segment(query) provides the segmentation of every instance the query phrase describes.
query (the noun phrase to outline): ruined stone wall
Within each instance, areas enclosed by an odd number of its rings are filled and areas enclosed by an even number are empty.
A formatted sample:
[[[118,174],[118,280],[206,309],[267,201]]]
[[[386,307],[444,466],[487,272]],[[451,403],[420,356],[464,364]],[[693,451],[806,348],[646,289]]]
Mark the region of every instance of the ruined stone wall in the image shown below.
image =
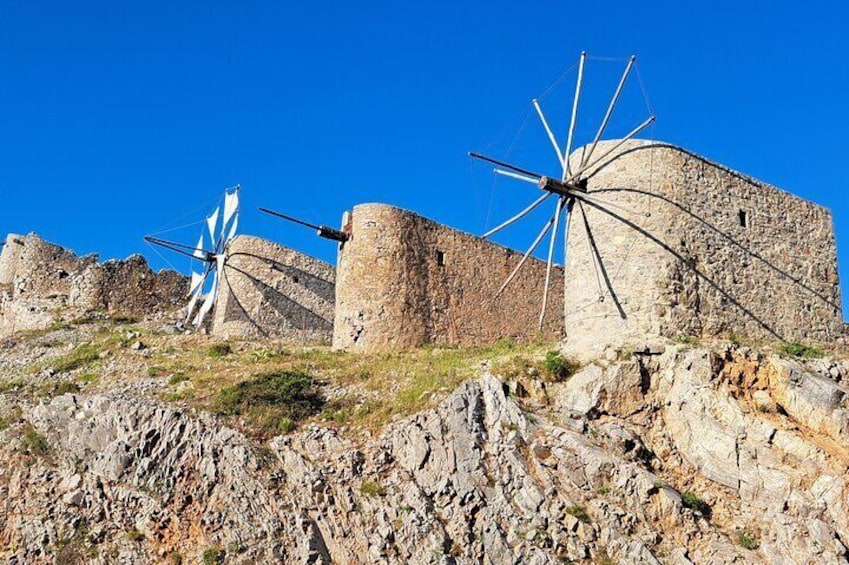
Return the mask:
[[[170,271],[154,273],[141,256],[134,256],[124,261],[109,261],[100,265],[95,254],[78,258],[74,253],[59,246],[45,241],[34,233],[24,237],[10,234],[0,256],[0,335],[18,331],[42,329],[57,321],[76,318],[92,311],[100,311],[115,315],[143,316],[173,309],[182,305],[188,290],[186,277]]]
[[[331,265],[261,238],[240,235],[230,243],[227,250],[219,296],[213,318],[212,333],[226,338],[239,337],[271,337],[299,343],[329,343],[332,337],[335,287],[335,270]]]
[[[499,298],[494,295],[521,258],[520,253],[444,226],[410,212],[378,203],[356,206],[351,214],[350,237],[339,253],[337,276],[336,311],[333,342],[334,348],[364,351],[412,348],[426,344],[485,344],[507,337],[528,341],[538,336],[538,323],[545,277],[545,263],[534,259],[528,261],[522,272]],[[550,339],[562,334],[563,278],[562,268],[552,270],[551,292],[542,334]]]
[[[14,281],[15,274],[22,250],[23,252],[24,237],[16,234],[8,234],[5,240],[5,244],[0,251],[0,287],[5,286],[11,286]]]
[[[617,150],[589,180],[589,197],[596,204],[578,203],[570,229],[567,292],[571,306],[566,324],[569,340],[577,349],[644,335],[736,336],[772,340],[794,340],[829,343],[841,334],[843,322],[832,217],[828,210],[671,145],[634,141]],[[595,151],[600,156],[613,142],[606,142]]]
[[[134,255],[122,261],[115,260],[89,265],[73,278],[70,299],[71,305],[83,309],[135,315],[143,315],[150,312],[176,309],[186,304],[188,289],[186,277],[174,271],[153,272],[148,265],[146,259],[140,255]]]

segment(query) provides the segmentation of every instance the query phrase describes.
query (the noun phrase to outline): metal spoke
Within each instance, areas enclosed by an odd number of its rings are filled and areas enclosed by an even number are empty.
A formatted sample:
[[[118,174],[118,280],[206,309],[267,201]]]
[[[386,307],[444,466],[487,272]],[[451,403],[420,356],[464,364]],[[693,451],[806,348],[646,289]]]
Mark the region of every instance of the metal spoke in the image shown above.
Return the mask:
[[[508,171],[501,169],[496,169],[492,171],[496,174],[529,183],[538,186],[539,179],[535,179],[531,177]]]
[[[540,174],[520,168],[511,164],[474,152],[469,152],[468,155],[474,158],[485,161],[498,166],[512,171],[521,174],[531,177],[534,177],[538,179],[542,177]]]
[[[587,153],[581,158],[581,167],[589,160],[609,121],[615,106],[618,101],[627,78],[636,59],[636,56],[632,56],[630,59],[615,91],[599,129]]]
[[[515,277],[530,255],[532,254],[553,224],[555,220],[555,217],[549,219],[532,244],[525,253],[520,261],[502,285],[495,295],[496,298],[501,295],[506,288]]]
[[[567,267],[568,254],[569,231],[571,223],[573,209],[575,202],[575,197],[570,197],[566,204],[566,208],[564,226],[564,257],[563,261],[564,273],[564,328],[565,330],[565,325],[568,314],[567,308],[568,302],[566,292],[565,271]]]
[[[546,273],[542,305],[541,311],[539,319],[538,329],[542,330],[547,305],[551,274],[553,257],[557,234],[559,220],[562,210],[564,201],[564,197],[559,197],[556,208],[547,261]]]
[[[566,182],[573,182],[579,178],[585,171],[596,165],[632,138],[638,134],[651,124],[655,120],[655,116],[652,115],[623,138],[617,142],[614,146],[592,162],[581,166],[579,170],[571,176],[571,178]]]
[[[563,157],[563,174],[560,180],[565,180],[569,175],[571,170],[571,166],[569,162],[569,157],[571,153],[575,126],[583,79],[583,71],[586,58],[586,52],[582,52],[580,58],[576,88],[568,134],[567,143]]]
[[[542,111],[537,99],[533,99],[532,102],[550,140],[558,158],[558,162],[564,167],[563,155],[551,129]]]
[[[154,244],[179,254],[194,258],[199,258],[206,261],[210,261],[212,257],[216,256],[214,252],[201,249],[197,249],[193,246],[183,244],[150,236],[145,236],[144,239],[146,242]],[[199,257],[194,253],[186,251],[188,250],[200,251],[205,256]]]
[[[533,210],[549,197],[553,194],[551,192],[547,192],[541,196],[527,207],[514,216],[487,232],[482,237],[483,240],[514,223],[529,213]]]

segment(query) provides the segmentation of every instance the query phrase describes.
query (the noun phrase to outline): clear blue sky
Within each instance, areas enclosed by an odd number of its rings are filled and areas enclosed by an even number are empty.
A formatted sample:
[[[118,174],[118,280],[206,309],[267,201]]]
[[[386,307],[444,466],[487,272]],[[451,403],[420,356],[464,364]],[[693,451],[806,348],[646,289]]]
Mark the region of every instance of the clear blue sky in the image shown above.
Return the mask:
[[[334,245],[254,211],[260,204],[336,226],[343,211],[359,202],[380,201],[406,207],[476,234],[528,198],[525,188],[492,183],[485,170],[471,166],[465,151],[491,148],[501,154],[530,108],[529,101],[573,64],[579,52],[616,57],[638,54],[641,75],[658,118],[653,134],[833,209],[837,228],[842,280],[849,288],[849,203],[846,176],[849,75],[848,9],[838,2],[603,2],[598,9],[590,2],[182,2],[1,0],[0,5],[0,232],[37,232],[80,253],[99,252],[104,259],[143,252],[156,267],[166,266],[142,242],[142,236],[166,225],[198,219],[225,186],[243,185],[242,232],[264,236],[332,261]],[[532,224],[505,236],[504,243],[523,247],[538,227]],[[534,140],[547,143],[539,130]]]

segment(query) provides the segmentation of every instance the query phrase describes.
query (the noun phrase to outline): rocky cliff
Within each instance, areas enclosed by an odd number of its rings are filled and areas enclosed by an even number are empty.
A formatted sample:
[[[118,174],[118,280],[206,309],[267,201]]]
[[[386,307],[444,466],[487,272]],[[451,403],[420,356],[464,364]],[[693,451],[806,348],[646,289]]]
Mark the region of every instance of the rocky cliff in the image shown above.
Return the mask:
[[[161,351],[178,361],[188,338],[119,328],[117,339],[86,328],[4,342],[0,348],[2,438],[0,450],[0,546],[8,563],[492,563],[849,564],[849,362],[818,359],[805,361],[728,345],[707,347],[669,343],[629,351],[611,352],[558,383],[542,379],[535,370],[510,370],[515,364],[485,360],[477,376],[453,389],[434,389],[423,410],[394,416],[381,426],[368,426],[368,419],[339,424],[326,414],[309,419],[288,434],[259,438],[234,420],[215,415],[164,392],[193,384],[198,399],[215,393],[201,376],[178,384],[152,364]],[[91,356],[101,380],[67,357],[83,339],[111,346]],[[367,385],[324,381],[329,396],[346,397]],[[251,362],[276,363],[257,344],[241,344]],[[205,364],[241,374],[250,370],[232,360]],[[307,358],[315,366],[325,353],[312,351]]]

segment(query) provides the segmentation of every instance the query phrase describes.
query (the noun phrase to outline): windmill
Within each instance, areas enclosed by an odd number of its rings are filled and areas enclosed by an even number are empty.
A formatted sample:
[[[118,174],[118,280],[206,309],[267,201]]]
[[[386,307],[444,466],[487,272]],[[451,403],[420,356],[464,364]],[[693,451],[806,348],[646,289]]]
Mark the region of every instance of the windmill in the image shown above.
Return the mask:
[[[609,144],[597,156],[595,152],[603,137],[628,79],[636,63],[635,55],[629,58],[602,120],[594,136],[578,159],[571,159],[584,78],[584,69],[587,58],[586,52],[582,52],[579,59],[576,84],[565,145],[559,143],[537,99],[531,101],[554,151],[560,168],[557,175],[548,176],[475,152],[468,153],[471,157],[495,165],[495,174],[537,186],[544,193],[519,212],[485,233],[482,238],[486,239],[522,219],[553,196],[556,197],[554,212],[545,223],[532,243],[495,295],[500,296],[518,274],[527,260],[534,252],[549,232],[551,232],[547,257],[546,274],[538,329],[542,329],[546,310],[556,243],[561,217],[565,214],[563,225],[563,265],[567,266],[568,237],[573,209],[576,203],[600,203],[587,190],[588,182],[593,170],[604,163],[616,150],[650,126],[656,119],[649,107],[646,119],[617,141]],[[566,317],[568,300],[564,300],[564,322]]]
[[[226,189],[223,198],[223,204],[219,202],[212,213],[198,223],[205,224],[202,228],[197,244],[193,246],[149,235],[144,237],[145,241],[201,262],[201,268],[199,273],[192,267],[186,323],[190,321],[196,327],[201,327],[206,317],[212,309],[217,298],[225,264],[226,252],[228,245],[236,235],[240,213],[239,196],[240,186],[236,185],[232,190]],[[206,247],[207,238],[209,243]]]

